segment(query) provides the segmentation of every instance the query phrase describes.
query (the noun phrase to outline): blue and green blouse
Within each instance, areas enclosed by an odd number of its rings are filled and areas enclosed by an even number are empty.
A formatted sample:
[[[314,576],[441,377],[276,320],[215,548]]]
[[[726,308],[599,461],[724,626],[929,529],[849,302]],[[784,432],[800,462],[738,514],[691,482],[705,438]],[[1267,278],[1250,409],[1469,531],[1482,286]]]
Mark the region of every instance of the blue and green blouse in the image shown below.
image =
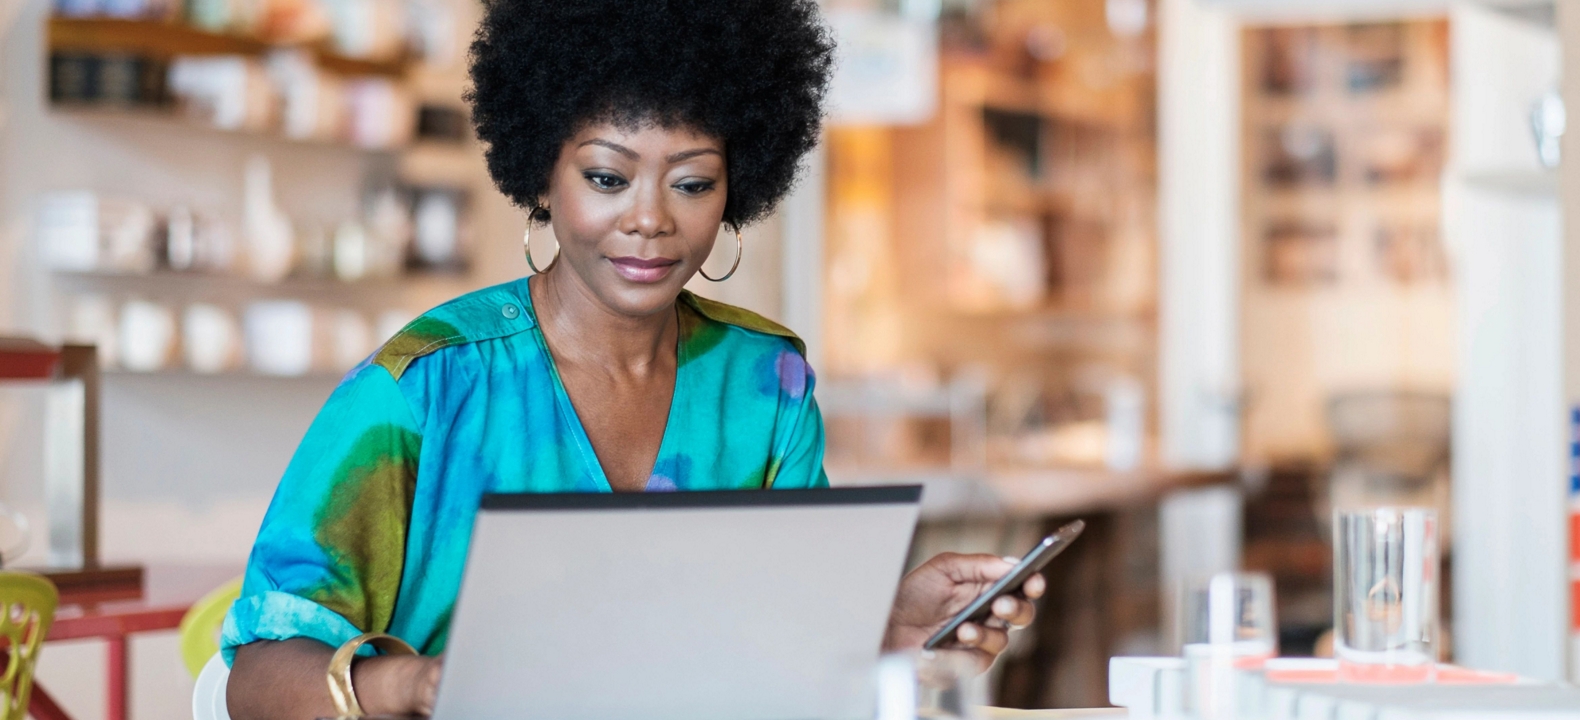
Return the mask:
[[[484,493],[612,491],[559,376],[532,309],[527,278],[464,295],[421,316],[345,377],[312,423],[277,488],[248,562],[242,593],[225,622],[221,646],[228,663],[237,647],[256,641],[309,637],[335,647],[367,631],[391,633],[429,655],[443,652],[476,512]],[[824,487],[823,430],[803,345],[790,331],[753,313],[683,292],[677,302],[679,333],[673,402],[647,491]]]

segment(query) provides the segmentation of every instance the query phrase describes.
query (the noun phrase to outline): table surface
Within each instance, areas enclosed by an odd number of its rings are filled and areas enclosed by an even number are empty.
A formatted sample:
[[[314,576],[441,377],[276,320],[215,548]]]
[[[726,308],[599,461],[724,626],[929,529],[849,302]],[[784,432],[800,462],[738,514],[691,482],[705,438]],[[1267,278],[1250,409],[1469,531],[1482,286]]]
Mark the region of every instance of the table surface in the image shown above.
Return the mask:
[[[46,641],[75,639],[174,628],[193,603],[222,584],[241,575],[244,567],[240,565],[156,565],[145,568],[144,594],[142,599],[99,603],[64,605],[58,610]]]

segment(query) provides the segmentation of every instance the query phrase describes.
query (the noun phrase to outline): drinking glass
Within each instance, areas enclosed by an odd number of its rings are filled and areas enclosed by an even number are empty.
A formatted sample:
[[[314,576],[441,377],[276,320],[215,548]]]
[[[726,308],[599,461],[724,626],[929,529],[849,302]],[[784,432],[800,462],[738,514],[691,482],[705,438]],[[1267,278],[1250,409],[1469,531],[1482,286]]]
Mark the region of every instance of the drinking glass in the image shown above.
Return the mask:
[[[1277,653],[1277,626],[1274,608],[1274,592],[1271,577],[1261,573],[1226,572],[1187,581],[1179,595],[1178,626],[1182,652],[1187,662],[1187,679],[1184,703],[1187,712],[1199,718],[1233,718],[1237,716],[1237,670],[1255,670]]]
[[[1416,507],[1380,507],[1334,513],[1334,574],[1335,649],[1341,679],[1354,682],[1404,683],[1429,682],[1434,678],[1437,647],[1439,562],[1438,525],[1435,510]]]
[[[915,720],[922,717],[931,720],[982,720],[987,701],[986,677],[967,653],[953,650],[898,653],[884,656],[879,663],[876,674],[876,719],[881,720]]]

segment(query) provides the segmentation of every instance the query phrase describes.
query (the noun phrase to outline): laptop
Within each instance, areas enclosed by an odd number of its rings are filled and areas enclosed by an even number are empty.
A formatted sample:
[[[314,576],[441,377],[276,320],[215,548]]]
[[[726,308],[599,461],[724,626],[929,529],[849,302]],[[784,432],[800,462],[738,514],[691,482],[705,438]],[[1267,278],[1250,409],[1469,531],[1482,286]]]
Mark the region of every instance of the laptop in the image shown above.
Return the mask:
[[[434,717],[438,720],[822,720],[871,717],[871,676],[918,516],[920,486],[864,488],[621,494],[517,494],[485,496],[475,522],[468,560],[450,632]]]

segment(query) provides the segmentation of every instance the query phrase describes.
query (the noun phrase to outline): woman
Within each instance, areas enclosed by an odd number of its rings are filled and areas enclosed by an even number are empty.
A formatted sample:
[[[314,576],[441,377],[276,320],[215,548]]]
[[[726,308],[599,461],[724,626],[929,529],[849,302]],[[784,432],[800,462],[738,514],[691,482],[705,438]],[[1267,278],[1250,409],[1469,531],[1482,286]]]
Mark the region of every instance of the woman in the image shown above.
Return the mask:
[[[474,513],[484,492],[618,492],[824,487],[822,426],[802,345],[788,330],[751,313],[696,297],[681,290],[709,255],[721,225],[736,230],[768,214],[792,183],[799,159],[815,144],[833,48],[812,0],[576,0],[491,0],[472,48],[473,119],[499,190],[528,212],[529,227],[551,223],[560,248],[541,274],[464,296],[424,314],[341,382],[309,430],[285,473],[251,555],[243,593],[226,622],[223,645],[234,666],[227,695],[234,718],[310,718],[334,714],[324,672],[335,649],[365,632],[389,633],[418,648],[420,657],[366,657],[353,664],[352,685],[359,704],[369,714],[428,713],[432,704]],[[995,556],[943,555],[905,577],[883,642],[888,649],[913,648],[1011,566]],[[1007,597],[994,606],[995,620],[959,631],[960,645],[988,664],[1007,644],[1006,628],[1032,620],[1030,601]],[[1043,591],[1038,577],[1025,587],[1032,599]]]

